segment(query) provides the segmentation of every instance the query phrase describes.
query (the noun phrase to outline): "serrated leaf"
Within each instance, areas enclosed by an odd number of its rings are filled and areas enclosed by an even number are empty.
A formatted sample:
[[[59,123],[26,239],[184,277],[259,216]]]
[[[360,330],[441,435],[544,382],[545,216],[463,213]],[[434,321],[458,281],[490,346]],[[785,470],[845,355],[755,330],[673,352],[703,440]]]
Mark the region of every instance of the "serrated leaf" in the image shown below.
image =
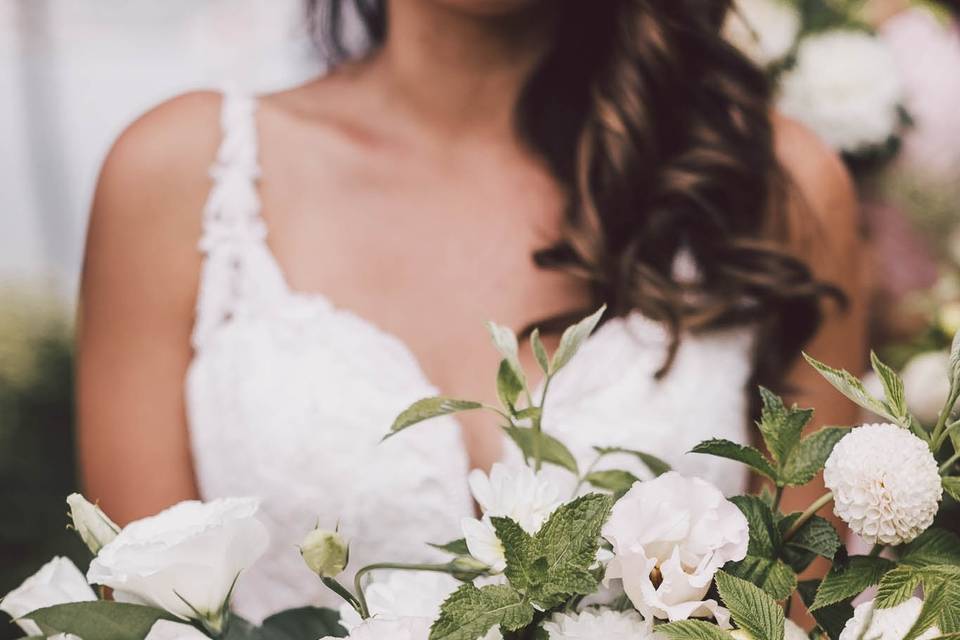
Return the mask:
[[[717,587],[724,604],[739,627],[746,630],[757,638],[768,640],[784,640],[785,615],[783,610],[774,599],[758,587],[746,581],[722,571],[718,571],[715,577]]]
[[[633,456],[646,466],[649,471],[655,476],[659,476],[667,472],[671,471],[671,466],[661,459],[653,455],[637,450],[620,447],[594,447],[595,451],[602,456],[617,454],[625,454]]]
[[[497,377],[497,392],[502,405],[513,415],[515,412],[515,407],[517,399],[524,388],[524,384],[522,380],[518,378],[514,370],[505,358],[500,364]]]
[[[832,560],[842,545],[842,541],[834,526],[827,520],[818,516],[814,516],[799,529],[784,546],[781,551],[783,559],[797,572],[805,570],[816,556],[820,556]],[[779,526],[781,533],[786,532],[800,514],[796,513],[785,518],[781,521]]]
[[[550,363],[550,373],[554,374],[567,364],[577,352],[596,327],[606,309],[606,304],[591,315],[566,329],[561,337],[559,345]]]
[[[885,574],[895,567],[895,563],[883,558],[866,556],[851,556],[846,564],[835,564],[819,586],[814,600],[809,608],[811,612],[858,596],[867,589],[880,583]]]
[[[580,475],[576,459],[566,446],[561,442],[548,434],[541,431],[539,435],[541,460],[546,463],[550,463],[566,469],[577,475]],[[504,427],[506,433],[520,449],[525,459],[530,460],[533,456],[533,444],[536,433],[532,428],[515,426]]]
[[[398,415],[386,437],[390,437],[407,428],[425,420],[445,415],[482,408],[482,404],[478,402],[441,397],[432,397],[419,400]]]
[[[461,538],[444,544],[434,543],[427,543],[429,546],[444,552],[457,556],[466,555],[470,555],[465,539]]]
[[[822,469],[827,459],[835,446],[850,430],[849,428],[833,427],[825,427],[802,440],[792,453],[781,471],[780,483],[784,486],[801,486],[810,482]]]
[[[22,616],[35,622],[47,636],[59,634],[71,634],[84,638],[95,638],[99,640],[143,640],[157,620],[181,621],[175,616],[159,609],[140,605],[107,601],[90,601],[58,605],[37,610]]]
[[[772,480],[777,481],[777,473],[760,451],[752,447],[742,445],[723,439],[712,439],[699,443],[689,453],[707,454],[732,460],[745,464],[764,476]]]
[[[942,480],[942,484],[944,491],[956,501],[960,501],[960,477],[944,477]]]
[[[550,371],[550,366],[549,357],[540,337],[539,329],[534,329],[530,336],[531,349],[539,366],[544,374],[548,374]]]
[[[948,614],[953,600],[960,608],[960,585],[955,589],[951,587],[949,583],[944,581],[931,588],[925,589],[923,605],[917,619],[905,636],[903,640],[916,640],[919,636],[939,622],[942,615]]]
[[[790,567],[780,560],[763,557],[754,556],[749,554],[743,560],[738,562],[729,563],[724,566],[724,571],[757,586],[775,600],[783,600],[791,596],[796,589],[798,583],[797,573]]]
[[[854,610],[850,601],[845,601],[810,612],[819,626],[831,640],[839,640],[847,622],[853,617]],[[797,591],[806,607],[810,607],[814,601],[819,582],[815,580],[808,580],[799,583]]]
[[[875,352],[871,351],[870,356],[872,368],[879,378],[883,386],[886,404],[891,411],[900,419],[901,423],[908,418],[908,410],[905,397],[904,383],[898,373],[881,361]]]
[[[902,417],[897,416],[888,408],[884,402],[871,395],[860,380],[845,370],[832,368],[804,353],[803,355],[807,362],[817,370],[832,386],[849,399],[858,405],[897,424],[909,429],[909,425],[902,424]]]
[[[910,598],[922,582],[921,570],[915,567],[903,565],[895,568],[887,572],[879,583],[875,603],[878,608],[887,608],[899,605]]]
[[[960,565],[960,537],[949,531],[938,528],[929,528],[916,539],[903,547],[900,553],[900,563],[907,566],[922,567],[934,565]]]
[[[731,640],[732,635],[714,624],[698,620],[685,620],[660,625],[656,627],[657,633],[662,634],[671,640]]]
[[[628,471],[620,470],[603,470],[592,472],[585,477],[585,481],[594,487],[612,492],[614,496],[621,496],[627,492],[634,484],[640,481],[637,477]]]
[[[749,537],[748,554],[761,558],[774,559],[781,543],[781,534],[775,523],[775,518],[772,507],[757,496],[743,495],[745,496],[736,496],[730,499],[740,510],[746,518],[749,526]]]
[[[492,517],[491,522],[494,527],[498,539],[503,547],[506,564],[505,575],[513,587],[522,592],[539,582],[538,578],[534,576],[532,569],[533,560],[531,556],[534,549],[534,539],[521,526],[510,518],[500,517]]]
[[[760,392],[763,404],[760,420],[757,424],[765,443],[775,462],[783,464],[800,441],[802,431],[809,422],[813,414],[813,409],[799,409],[795,406],[788,409],[781,398],[766,388],[760,386]]]
[[[532,623],[534,608],[510,585],[489,585],[479,589],[471,583],[463,585],[443,602],[440,616],[431,628],[429,640],[475,640],[482,637],[495,626],[500,625],[509,630],[515,630]]]

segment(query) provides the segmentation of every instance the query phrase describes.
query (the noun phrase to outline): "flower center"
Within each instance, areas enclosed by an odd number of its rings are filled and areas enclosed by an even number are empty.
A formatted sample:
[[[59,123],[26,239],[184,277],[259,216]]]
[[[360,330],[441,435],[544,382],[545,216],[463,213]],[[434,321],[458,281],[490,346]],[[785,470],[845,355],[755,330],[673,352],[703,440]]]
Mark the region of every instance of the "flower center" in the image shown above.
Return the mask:
[[[663,581],[663,575],[658,565],[650,572],[650,578],[653,585],[656,590],[661,585]]]

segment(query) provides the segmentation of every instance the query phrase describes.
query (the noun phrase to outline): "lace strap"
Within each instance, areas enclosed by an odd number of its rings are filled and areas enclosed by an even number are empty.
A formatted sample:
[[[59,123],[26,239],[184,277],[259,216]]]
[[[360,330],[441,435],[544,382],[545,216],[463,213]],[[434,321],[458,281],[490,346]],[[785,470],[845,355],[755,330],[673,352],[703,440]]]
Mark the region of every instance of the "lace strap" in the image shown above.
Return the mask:
[[[223,95],[221,116],[222,140],[216,159],[210,170],[212,185],[203,213],[203,223],[199,249],[205,256],[201,274],[192,342],[195,350],[202,346],[211,330],[235,315],[244,300],[251,248],[262,244],[266,236],[266,228],[260,213],[261,204],[256,184],[260,176],[256,119],[256,98],[245,94],[228,92]]]

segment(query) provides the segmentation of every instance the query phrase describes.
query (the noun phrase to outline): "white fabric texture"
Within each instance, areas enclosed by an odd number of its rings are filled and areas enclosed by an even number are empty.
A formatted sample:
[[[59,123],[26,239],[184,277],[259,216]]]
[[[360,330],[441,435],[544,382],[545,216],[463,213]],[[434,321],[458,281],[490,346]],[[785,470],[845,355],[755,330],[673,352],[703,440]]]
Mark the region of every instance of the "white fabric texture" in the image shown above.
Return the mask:
[[[446,542],[460,537],[459,520],[474,513],[467,485],[468,461],[455,417],[442,417],[381,444],[380,440],[396,415],[413,401],[437,393],[410,349],[401,340],[351,312],[334,307],[324,296],[292,291],[265,241],[267,229],[260,215],[255,99],[228,93],[224,98],[222,121],[224,137],[214,168],[200,248],[205,254],[193,337],[194,355],[186,380],[188,419],[198,482],[203,499],[249,495],[263,498],[261,516],[273,536],[268,553],[238,582],[235,604],[241,614],[255,621],[280,609],[311,604],[335,607],[340,603],[303,564],[296,546],[313,526],[339,527],[351,543],[351,569],[376,561],[432,560],[438,556],[424,542]],[[746,475],[738,466],[703,456],[683,456],[697,441],[718,436],[745,443],[748,438],[746,382],[749,378],[753,332],[746,328],[684,338],[671,373],[657,381],[653,375],[662,363],[669,338],[663,326],[638,314],[606,322],[587,342],[578,356],[553,381],[545,413],[545,428],[569,444],[584,468],[593,460],[592,445],[632,447],[662,456],[684,473],[705,477],[729,494],[745,489]],[[598,468],[616,464],[644,477],[645,471],[633,457],[617,455]],[[561,482],[570,483],[560,470],[550,470]],[[519,460],[508,443],[507,460]]]

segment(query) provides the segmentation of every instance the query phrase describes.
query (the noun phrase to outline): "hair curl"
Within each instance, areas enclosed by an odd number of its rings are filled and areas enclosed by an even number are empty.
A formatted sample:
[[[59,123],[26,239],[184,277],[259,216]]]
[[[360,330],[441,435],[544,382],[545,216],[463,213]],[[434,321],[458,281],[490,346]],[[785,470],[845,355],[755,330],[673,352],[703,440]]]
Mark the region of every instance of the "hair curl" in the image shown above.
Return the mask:
[[[516,107],[516,128],[530,147],[542,156],[569,197],[561,243],[535,252],[534,261],[543,268],[568,270],[587,281],[596,301],[608,303],[611,318],[636,310],[669,326],[674,339],[663,372],[669,367],[684,330],[695,331],[752,323],[761,331],[756,357],[757,377],[773,387],[820,324],[823,296],[843,297],[837,289],[816,280],[806,264],[783,249],[789,228],[786,196],[789,183],[775,155],[770,115],[771,89],[765,75],[719,35],[732,0],[550,0],[562,4],[555,46],[527,81]],[[311,17],[329,56],[336,62],[350,56],[343,30],[347,2],[360,17],[372,48],[385,39],[388,23],[384,0],[310,0]],[[700,274],[694,281],[675,278],[674,263],[681,248],[691,252]],[[579,310],[545,323],[555,329],[583,312]]]

